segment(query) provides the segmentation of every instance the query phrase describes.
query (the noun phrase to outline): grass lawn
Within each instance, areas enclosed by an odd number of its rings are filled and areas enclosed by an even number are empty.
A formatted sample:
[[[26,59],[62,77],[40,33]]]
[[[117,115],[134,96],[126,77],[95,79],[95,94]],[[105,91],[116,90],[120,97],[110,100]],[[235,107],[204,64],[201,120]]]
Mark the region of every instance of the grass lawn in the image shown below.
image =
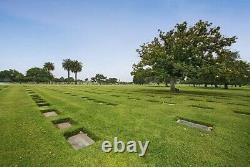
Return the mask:
[[[165,87],[143,86],[78,86],[28,85],[0,85],[0,117],[1,121],[0,128],[1,132],[0,145],[0,166],[116,166],[250,166],[250,115],[250,91],[250,87],[234,88],[229,90],[205,88],[196,88],[185,86],[179,88],[183,91],[178,94],[172,94]],[[132,140],[139,141],[151,141],[144,157],[140,157],[135,153],[104,153],[101,149],[102,142],[106,140],[113,141],[115,137],[125,142]],[[75,151],[65,138],[81,127],[96,143],[80,150]],[[38,107],[26,90],[30,89],[50,104],[50,108],[58,110],[58,116],[45,118],[40,111]],[[179,117],[208,124],[213,126],[213,130],[208,132],[175,123]],[[65,130],[58,130],[51,121],[68,118],[74,121],[71,127]]]

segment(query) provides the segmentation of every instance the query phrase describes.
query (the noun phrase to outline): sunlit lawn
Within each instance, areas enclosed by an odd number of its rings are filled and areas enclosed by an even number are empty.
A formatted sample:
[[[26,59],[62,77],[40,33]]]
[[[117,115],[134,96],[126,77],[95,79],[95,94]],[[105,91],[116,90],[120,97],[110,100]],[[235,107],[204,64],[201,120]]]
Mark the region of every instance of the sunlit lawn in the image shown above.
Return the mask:
[[[250,113],[250,87],[234,88],[229,90],[206,88],[196,88],[185,86],[179,87],[182,93],[174,94],[170,93],[166,87],[146,86],[105,86],[93,85],[85,86],[27,85],[10,85],[6,86],[0,85],[0,116],[1,122],[0,127],[1,131],[0,146],[1,153],[0,166],[141,166],[249,166],[250,162],[250,116],[238,114],[234,111]],[[134,153],[103,153],[100,146],[104,140],[114,141],[114,136],[125,142],[132,140],[150,141],[148,151],[143,158]],[[95,144],[77,151],[76,152],[66,140],[64,136],[81,127],[95,140]],[[50,108],[58,109],[59,113],[58,117],[45,118],[41,113],[37,105],[28,94],[26,89],[30,89],[51,104]],[[212,132],[207,132],[175,123],[179,117],[214,125]],[[51,121],[70,117],[75,122],[72,127],[66,130],[58,130]]]

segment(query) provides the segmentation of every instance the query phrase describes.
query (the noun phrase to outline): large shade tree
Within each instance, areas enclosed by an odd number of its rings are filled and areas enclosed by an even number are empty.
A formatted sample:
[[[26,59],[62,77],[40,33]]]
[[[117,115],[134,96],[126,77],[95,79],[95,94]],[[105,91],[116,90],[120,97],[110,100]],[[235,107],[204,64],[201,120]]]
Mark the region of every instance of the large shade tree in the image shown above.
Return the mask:
[[[170,82],[170,91],[176,91],[175,84],[177,80],[186,77],[197,77],[199,71],[203,65],[207,64],[212,63],[212,59],[216,56],[222,53],[226,48],[230,46],[235,42],[236,38],[235,36],[231,37],[227,37],[223,36],[220,32],[220,27],[212,27],[212,24],[201,20],[194,25],[189,28],[186,22],[184,22],[176,25],[175,28],[167,32],[159,31],[159,36],[154,38],[153,42],[147,43],[143,43],[137,51],[141,59],[139,63],[144,67],[150,67],[153,71],[157,71],[156,74],[163,76],[165,80],[169,78]]]
[[[76,60],[75,60],[73,61],[72,61],[70,70],[75,74],[75,84],[77,84],[77,73],[82,71],[82,67],[83,67],[81,62],[80,62]]]

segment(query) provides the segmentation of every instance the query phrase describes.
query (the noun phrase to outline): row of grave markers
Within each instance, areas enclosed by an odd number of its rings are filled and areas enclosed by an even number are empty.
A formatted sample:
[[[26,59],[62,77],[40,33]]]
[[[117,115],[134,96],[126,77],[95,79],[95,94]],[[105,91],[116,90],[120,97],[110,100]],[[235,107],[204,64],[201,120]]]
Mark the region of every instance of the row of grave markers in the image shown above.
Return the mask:
[[[65,135],[66,139],[76,151],[82,148],[86,147],[95,143],[95,141],[93,140],[85,133],[80,129],[78,129],[75,131],[76,132],[69,135]],[[42,114],[46,117],[55,117],[59,115],[60,113],[55,109],[49,108],[50,104],[43,99],[38,95],[30,89],[25,89],[35,102],[39,108]],[[53,120],[52,122],[56,127],[60,129],[64,129],[71,128],[74,121],[70,118],[65,118],[61,119]]]
[[[196,121],[188,120],[184,118],[180,118],[175,121],[179,124],[185,125],[191,127],[196,128],[207,131],[212,131],[213,128],[212,125],[204,124],[206,123],[200,124],[202,123],[197,123]],[[105,104],[105,102],[101,101],[85,96],[81,96],[81,98],[96,102],[100,104]],[[61,92],[67,95],[76,96],[78,96],[69,92]],[[140,98],[130,97],[128,97],[128,99],[135,100],[141,100]],[[162,102],[167,104],[170,105],[174,105],[177,103]],[[146,101],[153,102],[159,102],[161,101],[153,100],[148,100]],[[197,106],[191,106],[193,107],[202,108],[204,107]],[[119,96],[112,95],[111,96],[117,97]],[[58,91],[54,89],[53,89],[51,90]],[[205,108],[208,109],[213,109],[211,108]]]
[[[94,143],[94,141],[81,131],[78,134],[71,136],[67,138],[68,142],[74,147],[72,148],[79,149],[85,147]],[[178,118],[176,122],[180,124],[194,128],[195,128],[210,132],[214,129],[213,125],[201,122],[188,119],[184,118]],[[36,95],[37,96],[35,101],[40,108],[40,109],[46,117],[53,116],[57,116],[58,114],[59,113],[55,110],[51,109],[44,109],[44,107],[48,107],[49,104],[44,101]],[[64,119],[66,120],[56,121],[52,122],[59,128],[62,129],[71,127],[70,120],[71,119]],[[81,96],[81,98],[93,101],[102,104],[107,104],[103,101],[99,101],[85,96]],[[189,105],[192,107],[204,109],[213,109],[212,107],[208,107],[199,105]],[[234,111],[235,113],[243,115],[248,115],[249,117],[249,113],[243,113],[238,111]],[[69,92],[64,92],[64,94],[67,94],[73,96],[78,96]],[[149,100],[147,101],[153,102],[157,102],[159,101]],[[167,103],[170,105],[174,105],[177,103]],[[128,98],[131,99],[139,100],[140,99],[132,98]],[[111,103],[109,104],[107,102],[108,105],[112,105]],[[189,100],[193,100],[192,98]]]

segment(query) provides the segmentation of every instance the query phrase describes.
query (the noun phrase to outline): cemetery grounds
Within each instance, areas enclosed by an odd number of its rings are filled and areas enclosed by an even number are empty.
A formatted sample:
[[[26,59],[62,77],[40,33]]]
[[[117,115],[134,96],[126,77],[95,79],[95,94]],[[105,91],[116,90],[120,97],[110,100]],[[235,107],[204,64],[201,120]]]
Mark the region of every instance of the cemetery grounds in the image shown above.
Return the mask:
[[[167,88],[162,86],[106,85],[36,85],[15,84],[11,85],[0,85],[0,116],[1,122],[0,127],[1,131],[0,146],[1,153],[0,166],[243,166],[250,166],[250,87],[232,88],[228,90],[220,89],[191,87],[182,85],[178,85],[181,91],[180,93],[170,93]],[[114,141],[114,136],[126,143],[131,140],[138,141],[150,141],[146,154],[142,158],[134,153],[116,153],[112,152],[106,153],[102,151],[101,146],[104,140]],[[95,143],[76,151],[67,140],[71,136],[81,131],[86,133]],[[203,129],[195,126],[191,127],[180,123],[180,119],[195,125],[201,125],[210,129]],[[71,125],[64,129],[60,129],[55,125],[65,121]],[[45,117],[45,111],[54,111],[54,116]]]

